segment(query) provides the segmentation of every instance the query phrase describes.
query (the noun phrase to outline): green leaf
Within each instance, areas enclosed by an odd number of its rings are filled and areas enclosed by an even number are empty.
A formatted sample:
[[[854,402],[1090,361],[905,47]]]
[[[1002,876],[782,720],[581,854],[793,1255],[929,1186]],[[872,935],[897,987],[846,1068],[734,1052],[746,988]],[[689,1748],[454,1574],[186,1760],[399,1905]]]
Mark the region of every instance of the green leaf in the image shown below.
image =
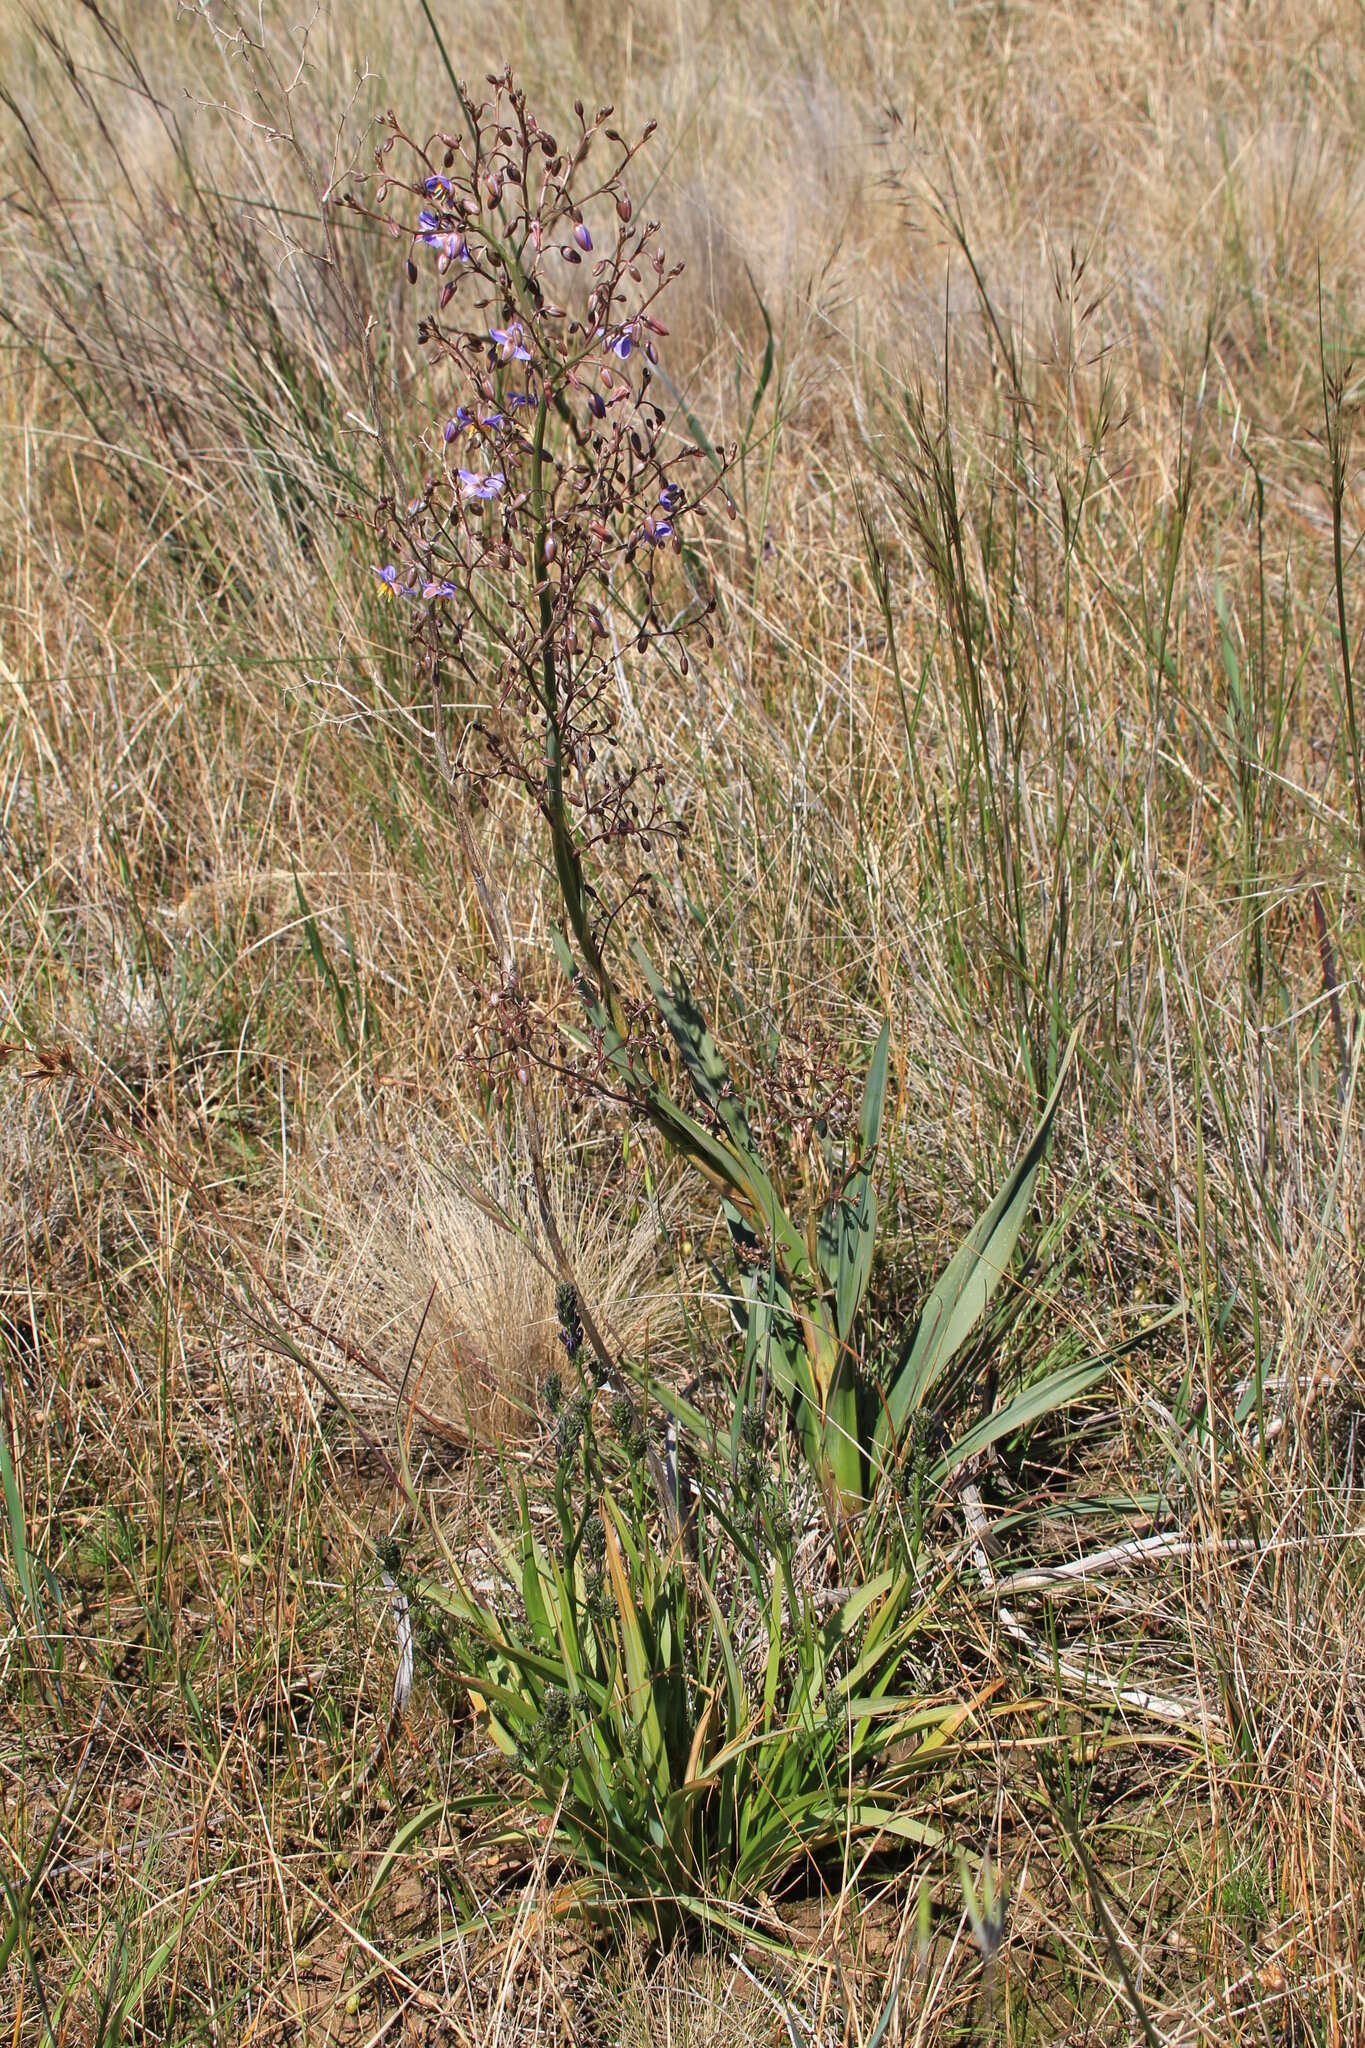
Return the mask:
[[[730,1704],[729,1731],[731,1738],[747,1735],[751,1720],[751,1710],[731,1635],[715,1594],[707,1577],[701,1574],[698,1581],[705,1600],[710,1610],[725,1669]]]
[[[1150,1336],[1186,1312],[1183,1300],[1130,1338],[1096,1358],[1073,1362],[1032,1382],[1001,1407],[981,1419],[960,1437],[946,1456],[930,1469],[929,1477],[935,1484],[950,1476],[960,1466],[988,1446],[1071,1404],[1108,1373],[1118,1360],[1142,1346]]]
[[[727,1066],[680,970],[673,969],[670,986],[663,981],[639,945],[634,950],[665,1022],[678,1047],[697,1095],[715,1112],[722,1115],[728,1107],[743,1130],[743,1143],[751,1143],[749,1128],[741,1106],[737,1104]]]
[[[3,1491],[15,1569],[25,1601],[40,1632],[47,1639],[42,1609],[34,1582],[26,1539],[24,1510],[0,1411],[0,1487]]]
[[[672,988],[666,985],[638,943],[634,952],[666,1024],[679,1049],[697,1095],[723,1122],[730,1144],[722,1145],[689,1119],[653,1084],[655,1122],[667,1138],[674,1136],[669,1124],[687,1132],[687,1149],[697,1150],[697,1141],[727,1157],[725,1176],[745,1201],[752,1217],[773,1239],[786,1276],[794,1281],[808,1276],[810,1264],[802,1234],[794,1227],[754,1149],[746,1112],[733,1089],[726,1066],[680,972],[674,970]]]
[[[863,1160],[870,1164],[879,1144],[887,1079],[890,1029],[887,1020],[881,1027],[870,1065],[860,1112],[860,1141]]]
[[[401,1824],[382,1855],[364,1904],[358,1917],[358,1926],[363,1933],[370,1913],[399,1856],[432,1827],[440,1822],[450,1809],[449,1798],[443,1795],[441,1799],[428,1804]]]
[[[884,1022],[877,1041],[867,1079],[860,1116],[860,1157],[837,1197],[823,1208],[817,1230],[817,1249],[822,1270],[835,1294],[835,1327],[839,1342],[847,1344],[871,1277],[878,1218],[873,1179],[887,1077],[889,1025]]]
[[[746,272],[765,327],[766,343],[755,385],[741,446],[747,451],[759,409],[772,374],[775,352],[774,333],[770,317],[752,274],[746,263]]]
[[[928,1298],[875,1430],[874,1441],[879,1449],[898,1438],[908,1416],[917,1410],[976,1328],[1014,1252],[1077,1043],[1078,1029],[1065,1048],[1054,1087],[1032,1136],[1001,1189],[961,1245]]]
[[[620,1623],[629,1699],[627,1705],[631,1723],[640,1737],[645,1763],[660,1794],[666,1794],[669,1787],[669,1762],[658,1715],[653,1683],[654,1668],[646,1647],[638,1613],[620,1545],[621,1522],[618,1509],[605,1493],[603,1522],[608,1570]]]
[[[197,1917],[221,1881],[222,1872],[209,1877],[195,1897],[181,1912],[176,1929],[157,1946],[110,2012],[103,2038],[110,2048],[117,2048],[131,2012],[152,1986],[174,1953],[179,1950],[186,1929]]]

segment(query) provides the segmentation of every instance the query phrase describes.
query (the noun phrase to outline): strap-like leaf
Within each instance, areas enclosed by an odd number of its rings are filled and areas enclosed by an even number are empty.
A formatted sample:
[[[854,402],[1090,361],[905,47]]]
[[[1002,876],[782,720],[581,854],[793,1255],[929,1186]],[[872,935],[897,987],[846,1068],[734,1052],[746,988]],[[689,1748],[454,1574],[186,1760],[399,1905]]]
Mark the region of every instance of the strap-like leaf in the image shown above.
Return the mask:
[[[752,1217],[773,1240],[785,1274],[794,1282],[809,1274],[809,1261],[803,1237],[792,1223],[755,1151],[748,1119],[703,1016],[676,968],[671,988],[665,983],[639,944],[635,949],[637,961],[648,982],[661,1014],[679,1050],[699,1098],[722,1120],[730,1144],[709,1141],[729,1157],[731,1183],[744,1199]],[[691,1124],[655,1086],[654,1093],[659,1102],[650,1112],[666,1135],[670,1134],[658,1111],[661,1106],[677,1122]],[[705,1136],[698,1125],[691,1130]]]
[[[835,1294],[835,1327],[839,1344],[847,1344],[871,1276],[877,1226],[877,1208],[873,1179],[887,1077],[889,1024],[882,1024],[867,1078],[860,1117],[860,1152],[858,1162],[835,1199],[825,1205],[817,1228],[817,1253],[823,1275]]]
[[[661,1794],[669,1789],[669,1765],[652,1684],[653,1666],[647,1651],[628,1575],[618,1539],[623,1528],[618,1512],[609,1495],[603,1494],[603,1520],[607,1564],[620,1625],[629,1698],[626,1704],[629,1720],[640,1736],[643,1760]]]
[[[1134,1335],[1095,1358],[1074,1361],[1030,1383],[1005,1404],[979,1420],[960,1437],[946,1456],[931,1468],[929,1476],[935,1483],[949,1476],[964,1463],[991,1444],[1071,1404],[1107,1374],[1116,1362],[1144,1345],[1150,1337],[1186,1312],[1183,1299]]]
[[[908,1416],[917,1410],[977,1326],[1013,1254],[1075,1050],[1077,1030],[1066,1047],[1051,1094],[1031,1138],[1001,1189],[948,1265],[928,1299],[899,1368],[874,1436],[878,1446],[899,1435]]]
[[[868,1074],[860,1115],[860,1139],[863,1161],[870,1163],[879,1143],[888,1068],[889,1040],[889,1021],[885,1021],[878,1036]]]

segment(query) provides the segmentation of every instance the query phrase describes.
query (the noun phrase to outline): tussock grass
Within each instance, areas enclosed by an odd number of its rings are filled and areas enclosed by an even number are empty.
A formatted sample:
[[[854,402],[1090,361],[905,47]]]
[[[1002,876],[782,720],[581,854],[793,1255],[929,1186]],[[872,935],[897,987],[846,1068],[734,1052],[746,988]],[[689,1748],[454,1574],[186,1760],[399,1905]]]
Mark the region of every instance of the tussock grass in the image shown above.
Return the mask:
[[[500,1496],[466,1441],[498,1435],[532,1475],[551,1457],[535,1395],[554,1350],[553,1283],[488,1207],[530,1228],[517,1131],[490,1140],[468,1052],[488,957],[463,846],[411,743],[421,715],[392,618],[374,601],[362,515],[381,476],[376,427],[401,448],[427,414],[392,251],[339,229],[321,199],[385,104],[440,119],[442,72],[421,7],[259,18],[63,5],[3,14],[0,453],[0,1316],[7,1462],[0,1677],[0,2013],[16,2040],[738,2039],[1355,2041],[1361,2034],[1361,826],[1338,623],[1330,444],[1340,425],[1341,590],[1352,661],[1362,612],[1355,418],[1365,54],[1357,15],[1306,0],[1228,10],[862,7],[432,9],[460,71],[512,59],[547,108],[583,95],[661,122],[655,209],[690,266],[666,366],[715,435],[744,429],[771,319],[776,361],[744,460],[740,518],[708,540],[721,603],[716,653],[683,684],[628,678],[620,709],[662,754],[691,839],[663,929],[776,1129],[784,1101],[838,1096],[890,1014],[884,1313],[903,1316],[1011,1156],[1065,1029],[1082,1021],[1081,1076],[1038,1193],[1031,1250],[971,1366],[1002,1388],[1187,1305],[1059,1435],[978,1475],[991,1542],[976,1562],[960,1498],[936,1503],[929,1536],[955,1587],[944,1688],[992,1694],[946,1819],[1009,1883],[1005,1940],[984,1958],[951,1859],[763,1904],[784,1955],[655,1954],[573,1927],[543,1842],[451,1820],[453,1783],[498,1785],[485,1742],[423,1656],[407,1713],[389,1713],[397,1644],[376,1546],[396,1531],[415,1569],[435,1554],[394,1483],[404,1455],[430,1487],[443,1537],[478,1559]],[[707,1257],[721,1236],[608,1121],[544,1101],[553,1175],[585,1289],[618,1342],[683,1380],[720,1344]],[[507,801],[479,827],[504,879],[524,972],[543,975],[548,898],[534,823]],[[1063,1579],[1046,1575],[1133,1537],[1170,1539]],[[1163,1721],[1136,1694],[1191,1708]]]

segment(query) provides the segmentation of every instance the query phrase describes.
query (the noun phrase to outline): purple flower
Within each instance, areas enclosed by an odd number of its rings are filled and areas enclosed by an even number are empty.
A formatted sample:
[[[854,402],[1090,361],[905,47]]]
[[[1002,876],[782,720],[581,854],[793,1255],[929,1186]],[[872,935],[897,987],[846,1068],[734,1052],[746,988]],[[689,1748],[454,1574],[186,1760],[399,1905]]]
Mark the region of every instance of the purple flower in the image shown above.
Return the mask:
[[[674,529],[670,521],[646,518],[644,525],[644,536],[651,545],[658,545],[672,538]]]
[[[428,197],[442,191],[447,197],[452,196],[452,187],[449,179],[441,175],[432,175],[426,180],[423,188]]]
[[[505,423],[505,414],[499,411],[494,411],[480,420],[480,425],[485,428],[496,428]]]
[[[447,230],[440,215],[424,207],[418,216],[418,238],[437,253],[438,267],[444,266],[455,260],[468,261],[468,250],[463,232],[458,229]]]
[[[499,345],[499,352],[503,360],[531,361],[530,352],[525,346],[524,329],[519,321],[512,321],[507,329],[491,329],[491,339]]]
[[[409,598],[416,594],[413,587],[400,582],[398,572],[393,564],[387,564],[381,568],[377,565],[372,565],[372,570],[383,587],[385,595],[395,598]]]
[[[451,600],[457,596],[456,585],[447,578],[425,582],[421,593],[425,600]]]
[[[681,502],[684,494],[681,488],[674,484],[666,484],[660,494],[659,503],[665,512],[672,512]]]
[[[630,355],[634,346],[634,339],[630,329],[625,329],[615,336],[605,335],[603,329],[594,330],[594,338],[603,339],[604,352],[614,353],[620,360],[626,360]]]
[[[489,472],[486,476],[461,467],[457,472],[462,493],[465,497],[487,502],[496,498],[505,487],[505,478],[501,472]]]
[[[533,393],[511,393],[508,398],[507,403],[510,409],[517,409],[536,406],[537,400]]]

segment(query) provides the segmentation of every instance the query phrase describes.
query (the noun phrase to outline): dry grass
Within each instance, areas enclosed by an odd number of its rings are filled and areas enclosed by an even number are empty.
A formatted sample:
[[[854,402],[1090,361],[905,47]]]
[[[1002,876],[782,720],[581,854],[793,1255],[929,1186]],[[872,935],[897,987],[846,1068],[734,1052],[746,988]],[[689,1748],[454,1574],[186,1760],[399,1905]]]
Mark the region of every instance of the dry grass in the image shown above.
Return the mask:
[[[1183,1554],[1015,1603],[1035,1643],[1102,1646],[1086,1695],[1022,1654],[988,1601],[963,1593],[963,1681],[1001,1682],[1011,1718],[985,1719],[953,1822],[1010,1880],[1008,1937],[989,1966],[971,1937],[955,1865],[929,1868],[934,1930],[920,1946],[917,1869],[848,1896],[785,1902],[786,1960],[646,1954],[559,1922],[554,1867],[441,1821],[372,1882],[406,1823],[486,1768],[480,1737],[427,1672],[385,1741],[395,1647],[373,1542],[396,1528],[420,1552],[391,1479],[401,1437],[455,1538],[473,1543],[498,1491],[465,1439],[520,1436],[528,1470],[545,1456],[534,1393],[554,1353],[552,1283],[490,1205],[531,1233],[517,1131],[488,1133],[465,1059],[486,949],[458,840],[413,751],[405,658],[366,571],[376,409],[401,441],[427,409],[388,252],[327,234],[318,200],[383,105],[440,119],[442,73],[420,7],[269,18],[62,5],[4,12],[0,560],[0,1328],[10,1458],[0,1669],[0,1927],[23,1908],[0,1994],[5,2039],[270,2041],[869,2041],[897,1981],[885,2042],[1135,2039],[1134,1988],[1158,2040],[1352,2043],[1365,2038],[1361,1547],[1361,841],[1337,648],[1320,352],[1344,367],[1360,334],[1365,52],[1358,12],[1302,0],[1215,7],[576,5],[434,11],[461,72],[513,58],[541,104],[608,98],[661,124],[655,209],[689,263],[667,364],[716,431],[742,426],[770,313],[780,352],[745,473],[744,518],[710,542],[724,621],[713,660],[681,690],[634,678],[621,706],[662,752],[694,836],[662,942],[687,955],[736,1064],[771,1101],[767,1035],[827,1080],[893,1018],[892,1277],[911,1293],[976,1205],[1029,1114],[1034,1058],[1061,1023],[1084,1019],[1084,1075],[1041,1197],[1051,1250],[1018,1293],[1002,1370],[1126,1334],[1144,1306],[1188,1300],[1189,1315],[1115,1377],[1069,1453],[1094,1523],[1052,1513],[1056,1473],[1024,1472],[1027,1559],[1097,1549],[1116,1499],[1189,1539]],[[545,1094],[561,1220],[589,1294],[621,1344],[678,1370],[710,1340],[705,1257],[716,1224],[603,1119],[563,1111]],[[950,447],[985,690],[978,726],[960,690],[932,506]],[[488,823],[529,975],[542,971],[549,908],[534,824],[509,802]],[[1104,1680],[1198,1703],[1195,1730],[1112,1709]],[[912,742],[853,496],[881,536]],[[1345,490],[1346,606],[1362,620],[1355,469]],[[1065,1761],[1084,1863],[1037,1765]],[[948,1501],[935,1540],[952,1554],[964,1533]]]

